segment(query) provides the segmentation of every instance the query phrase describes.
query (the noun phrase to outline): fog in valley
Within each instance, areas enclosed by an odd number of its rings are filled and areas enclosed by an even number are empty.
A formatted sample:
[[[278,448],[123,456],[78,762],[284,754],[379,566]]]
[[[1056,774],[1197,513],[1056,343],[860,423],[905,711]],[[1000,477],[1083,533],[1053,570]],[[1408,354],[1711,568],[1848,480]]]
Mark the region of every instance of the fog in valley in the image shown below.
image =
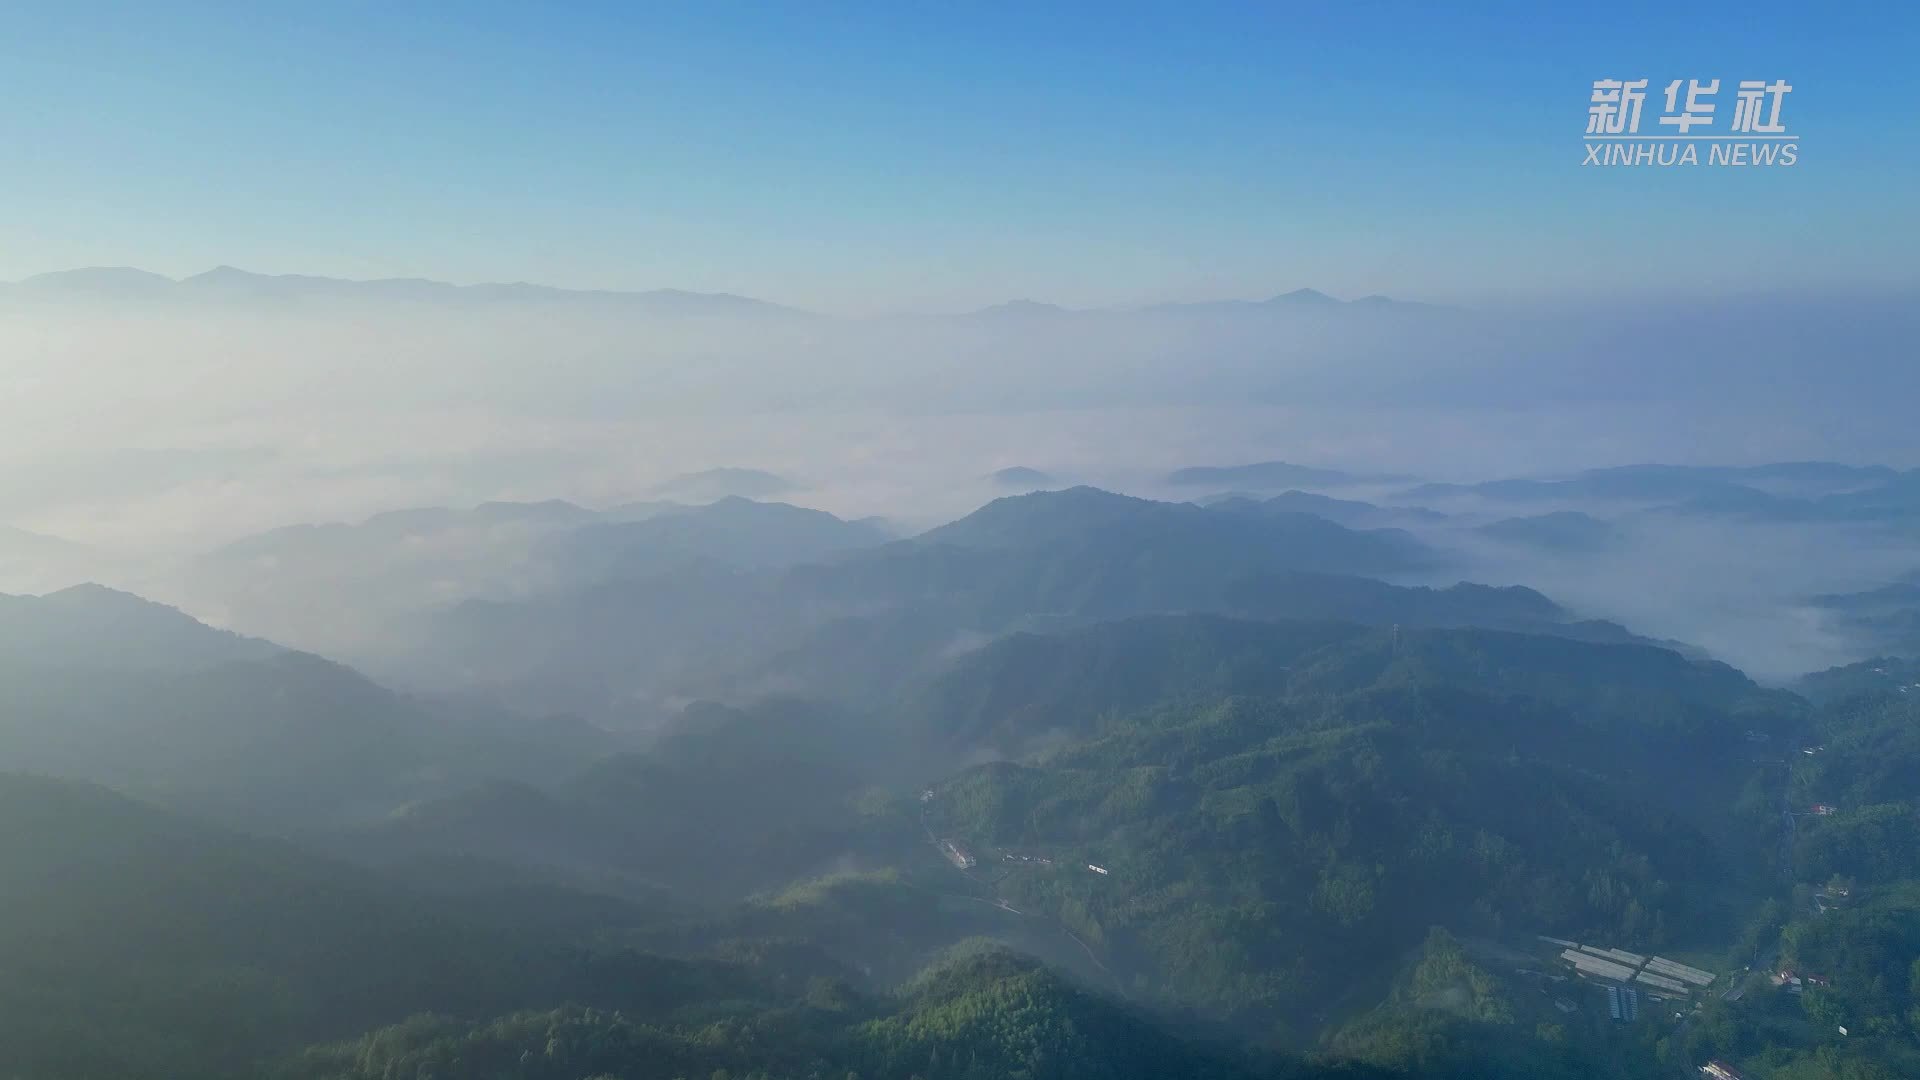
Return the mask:
[[[55,1076],[198,1076],[352,1080],[399,1075],[567,1080],[791,1077],[1557,1078],[1665,1077],[1734,1048],[1786,998],[1792,962],[1863,987],[1829,1008],[1899,1010],[1880,913],[1904,903],[1920,723],[1920,453],[1910,433],[1918,307],[1902,298],[1791,295],[1471,308],[1300,291],[1254,300],[1078,311],[1022,301],[977,311],[843,318],[735,296],[263,277],[227,268],[180,282],[128,270],[77,270],[0,288],[0,949],[30,962],[0,977],[0,1045],[29,1045]],[[133,1002],[105,1040],[82,1037],[66,994]]]
[[[914,536],[1004,495],[1082,485],[1168,502],[1311,491],[1380,508],[1344,523],[1407,529],[1432,551],[1384,576],[1409,585],[1476,582],[1533,586],[1575,612],[1690,645],[1772,682],[1874,655],[1885,642],[1817,597],[1870,590],[1920,570],[1901,513],[1798,509],[1887,481],[1873,472],[1683,479],[1664,485],[1573,485],[1521,493],[1469,484],[1515,478],[1563,480],[1593,468],[1646,464],[1729,466],[1812,459],[1912,468],[1909,406],[1920,381],[1907,357],[1920,315],[1900,298],[1769,296],[1468,309],[1373,297],[1344,302],[1308,290],[1257,300],[1081,311],[1024,300],[978,311],[842,318],[740,297],[269,277],[224,268],[180,283],[129,269],[57,273],[0,289],[0,523],[0,590],[35,594],[90,580],[163,600],[214,624],[361,662],[389,651],[406,622],[470,599],[522,598],[584,582],[550,554],[570,531],[743,495],[870,521],[873,542]],[[1170,483],[1178,468],[1268,461],[1311,466],[1297,475]],[[416,526],[394,512],[559,500],[554,513],[422,516]],[[1497,522],[1550,514],[1593,535],[1500,531]],[[1793,504],[1734,505],[1716,483]]]
[[[1344,5],[22,3],[0,22],[0,859],[0,1080],[1915,1080],[1920,1065],[1920,146],[1909,137],[1920,7]]]

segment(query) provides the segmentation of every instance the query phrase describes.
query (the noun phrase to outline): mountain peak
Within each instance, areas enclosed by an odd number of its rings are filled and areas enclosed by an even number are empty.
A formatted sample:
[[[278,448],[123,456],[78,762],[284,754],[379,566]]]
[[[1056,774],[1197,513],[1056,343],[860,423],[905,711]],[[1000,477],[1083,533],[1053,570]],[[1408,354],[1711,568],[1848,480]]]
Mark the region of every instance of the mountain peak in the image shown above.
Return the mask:
[[[1339,470],[1307,466],[1281,461],[1267,461],[1235,466],[1196,466],[1177,469],[1166,477],[1168,483],[1180,486],[1204,485],[1250,490],[1286,488],[1342,486],[1354,482],[1355,476]]]
[[[242,637],[204,624],[176,608],[103,585],[85,583],[40,596],[0,597],[0,640],[10,660],[54,667],[92,667],[116,669],[173,669],[205,667],[234,660],[258,659],[280,653],[280,647],[259,639]]]
[[[1067,309],[1055,304],[1021,298],[981,308],[968,313],[968,317],[977,318],[1014,317],[1036,317],[1057,315],[1066,313]]]
[[[760,469],[736,467],[717,467],[676,476],[655,486],[652,492],[656,495],[711,502],[733,495],[764,499],[794,491],[798,485],[788,478]]]
[[[1301,288],[1271,297],[1266,303],[1271,304],[1338,304],[1342,302],[1326,294],[1311,288]]]
[[[1055,483],[1054,478],[1045,472],[1030,467],[1017,465],[1000,469],[991,474],[988,479],[993,483],[1002,487],[1022,487],[1032,489],[1043,488]]]
[[[178,284],[172,279],[134,267],[114,266],[110,267],[86,267],[35,275],[18,283],[27,288],[52,291],[105,292],[116,294],[159,292]]]
[[[177,610],[171,606],[148,600],[135,594],[93,582],[84,582],[50,592],[38,598],[42,601],[67,605],[98,605],[116,604],[131,608],[173,611]]]

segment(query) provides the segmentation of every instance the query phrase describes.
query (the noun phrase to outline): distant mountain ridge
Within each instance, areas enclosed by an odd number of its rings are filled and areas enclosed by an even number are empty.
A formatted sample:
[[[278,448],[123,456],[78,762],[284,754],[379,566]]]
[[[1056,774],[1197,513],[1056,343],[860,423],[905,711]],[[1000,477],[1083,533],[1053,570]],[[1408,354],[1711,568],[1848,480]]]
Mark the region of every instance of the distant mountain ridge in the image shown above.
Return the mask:
[[[568,574],[589,581],[620,577],[643,577],[691,564],[715,562],[737,568],[768,568],[821,559],[840,552],[878,546],[891,538],[873,525],[846,521],[824,511],[730,495],[708,505],[627,522],[593,523],[561,534],[535,548],[535,555],[549,559]]]
[[[1397,308],[1414,310],[1435,309],[1435,305],[1371,294],[1347,302],[1309,286],[1259,299],[1231,299],[1163,302],[1134,306],[1101,306],[1074,308],[1027,298],[1017,298],[973,310],[957,316],[964,319],[997,320],[1043,319],[1067,317],[1145,313],[1174,314],[1252,312],[1294,310],[1329,310],[1353,307],[1378,309]]]
[[[571,289],[523,282],[462,285],[422,278],[348,279],[295,274],[269,275],[223,265],[179,280],[131,267],[89,267],[36,275],[4,287],[25,294],[78,296],[122,300],[131,298],[261,300],[367,299],[406,302],[448,302],[595,303],[659,315],[750,315],[810,318],[812,313],[766,301],[730,293],[666,289],[642,290]]]
[[[656,485],[651,491],[655,497],[700,502],[709,502],[729,497],[768,498],[793,492],[799,486],[791,479],[760,469],[733,467],[717,467],[673,477]]]
[[[1741,512],[1833,500],[1868,501],[1869,492],[1894,490],[1913,477],[1884,466],[1855,466],[1832,462],[1804,461],[1741,466],[1636,465],[1591,469],[1557,477],[1495,479],[1477,483],[1428,483],[1402,493],[1410,499],[1477,496],[1507,501],[1529,501],[1579,498],[1681,502],[1691,508]]]
[[[1611,524],[1587,514],[1575,511],[1556,511],[1551,513],[1504,519],[1477,527],[1476,532],[1499,541],[1551,551],[1576,552],[1591,552],[1601,550],[1618,540],[1617,532]]]
[[[1340,470],[1301,465],[1282,461],[1267,461],[1237,466],[1195,466],[1178,469],[1167,475],[1166,483],[1179,486],[1195,486],[1208,485],[1226,488],[1243,487],[1257,489],[1346,486],[1365,478]]]
[[[463,285],[422,277],[353,279],[304,274],[265,274],[225,264],[178,279],[130,266],[89,266],[38,274],[10,283],[0,282],[0,295],[11,289],[30,294],[88,295],[112,299],[185,297],[292,300],[327,298],[368,298],[417,302],[461,300],[527,302],[593,302],[643,307],[662,314],[757,314],[812,318],[818,313],[734,293],[693,291],[670,288],[637,290],[567,288],[527,282],[486,282]],[[1074,308],[1020,297],[947,318],[984,321],[1035,320],[1083,316],[1143,314],[1219,314],[1243,312],[1361,309],[1441,310],[1434,305],[1371,294],[1346,302],[1314,288],[1300,288],[1261,299],[1230,299]]]
[[[1257,515],[1306,514],[1323,518],[1349,528],[1363,529],[1435,524],[1447,520],[1447,515],[1416,506],[1383,506],[1356,500],[1344,499],[1297,490],[1289,490],[1271,498],[1256,494],[1231,493],[1194,500],[1196,504],[1214,511]]]
[[[0,594],[13,593],[39,594],[78,583],[99,576],[101,572],[99,553],[87,546],[64,539],[0,524]]]
[[[921,534],[918,543],[989,549],[1072,549],[1087,553],[1121,547],[1134,551],[1132,558],[1152,557],[1217,566],[1246,561],[1250,570],[1270,569],[1282,563],[1289,569],[1336,571],[1387,571],[1420,566],[1429,556],[1423,544],[1399,530],[1352,530],[1311,514],[1278,511],[1255,517],[1219,513],[1187,503],[1158,502],[1081,486],[1063,490],[998,498],[963,518]]]

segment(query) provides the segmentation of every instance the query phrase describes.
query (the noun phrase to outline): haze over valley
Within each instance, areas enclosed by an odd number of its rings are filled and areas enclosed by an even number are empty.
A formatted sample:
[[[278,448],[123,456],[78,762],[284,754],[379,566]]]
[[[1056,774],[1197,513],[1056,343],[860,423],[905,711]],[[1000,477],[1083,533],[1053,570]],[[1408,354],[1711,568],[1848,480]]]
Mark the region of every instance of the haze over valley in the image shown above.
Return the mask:
[[[715,992],[764,1025],[805,985],[810,1060],[904,1069],[899,1056],[984,1047],[964,1028],[889,1045],[871,1024],[933,1024],[928,1011],[1016,992],[1068,1025],[1116,1025],[1190,1067],[1235,1044],[1266,1057],[1222,1070],[1378,1069],[1378,1075],[1587,1075],[1599,1060],[1643,1076],[1742,1044],[1747,971],[1716,958],[1789,947],[1831,965],[1808,914],[1769,898],[1779,880],[1893,880],[1898,843],[1854,834],[1906,827],[1904,783],[1872,757],[1905,754],[1915,687],[1920,472],[1880,463],[1634,464],[1477,479],[1422,467],[1404,429],[1366,433],[1375,450],[1348,464],[1326,449],[1306,463],[1254,456],[1310,435],[1182,429],[1203,417],[1278,415],[1222,402],[1184,413],[1099,404],[1077,413],[966,411],[933,402],[836,458],[646,456],[584,442],[554,459],[395,460],[328,474],[312,463],[365,428],[267,450],[119,447],[67,484],[40,474],[13,488],[0,636],[12,863],[130,897],[144,860],[113,854],[132,836],[194,870],[141,910],[35,916],[41,958],[107,916],[127,927],[91,964],[154,934],[191,934],[206,951],[146,963],[216,996],[196,1005],[255,1025],[213,1069],[276,1061],[293,1076],[353,1076],[357,1033],[424,1011],[450,1015],[364,1037],[400,1056],[499,1052],[562,1026],[604,1040],[699,1038],[686,1026]],[[1540,935],[1682,954],[1715,989],[1683,996],[1675,1019],[1616,1034],[1587,990],[1541,980]],[[12,1021],[49,1066],[167,1074],[165,1009],[136,986],[115,1040],[82,1054],[40,1003]],[[147,546],[118,531],[201,500],[383,508],[272,524],[212,517]],[[253,888],[310,896],[318,951],[235,950],[234,932],[282,908]],[[831,415],[797,403],[779,411],[627,418],[624,431],[691,425],[768,439]],[[420,965],[471,964],[471,982],[388,972],[342,917],[388,925],[386,951]],[[331,376],[343,403],[387,392],[371,365]],[[516,934],[517,976],[463,934]],[[474,394],[508,431],[530,420],[518,399]],[[260,980],[277,988],[271,1013],[222,995]],[[1405,1032],[1437,1028],[1455,1049],[1408,1052]],[[1241,439],[1242,456],[1155,458]],[[15,898],[31,907],[71,899],[38,884]],[[563,1003],[646,1017],[518,1011]],[[686,1046],[676,1060],[767,1061]],[[100,520],[71,539],[27,527]],[[591,939],[599,957],[582,970],[565,950]],[[409,506],[408,493],[489,497]],[[84,993],[87,975],[62,967],[54,982]],[[1839,806],[1797,827],[1793,806]],[[224,296],[199,319],[235,318]],[[1259,334],[1293,329],[1263,312]]]
[[[1911,120],[1920,19],[1898,7],[1349,5],[54,4],[8,4],[0,53],[0,763],[0,1080],[1912,1080],[1920,1071],[1920,205]]]

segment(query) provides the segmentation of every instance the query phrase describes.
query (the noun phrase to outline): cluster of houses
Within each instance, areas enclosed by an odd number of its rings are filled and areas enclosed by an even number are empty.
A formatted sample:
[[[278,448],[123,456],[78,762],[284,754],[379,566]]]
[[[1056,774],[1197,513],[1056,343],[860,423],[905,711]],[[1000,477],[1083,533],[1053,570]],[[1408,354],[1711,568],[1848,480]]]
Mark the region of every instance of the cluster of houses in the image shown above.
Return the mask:
[[[1769,979],[1774,987],[1783,987],[1791,993],[1802,993],[1807,986],[1822,987],[1830,987],[1830,980],[1820,975],[1798,973],[1791,969],[1783,969],[1774,973]]]

